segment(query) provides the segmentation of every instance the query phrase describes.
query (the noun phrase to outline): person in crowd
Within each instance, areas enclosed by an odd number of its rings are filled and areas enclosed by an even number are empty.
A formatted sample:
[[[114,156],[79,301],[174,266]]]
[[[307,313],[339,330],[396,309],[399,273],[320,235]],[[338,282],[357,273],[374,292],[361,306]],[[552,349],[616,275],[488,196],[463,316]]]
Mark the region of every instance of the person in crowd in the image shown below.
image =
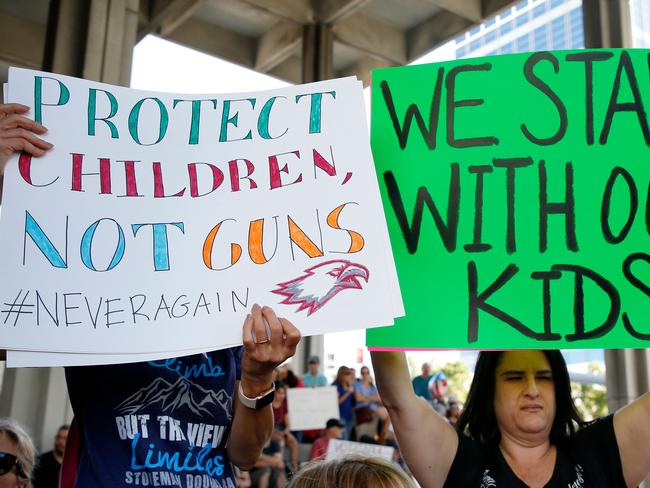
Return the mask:
[[[60,426],[54,438],[53,449],[42,454],[38,457],[33,476],[33,482],[34,488],[58,488],[59,484],[59,476],[69,429],[69,425],[65,424]]]
[[[337,375],[333,384],[337,387],[339,407],[339,416],[345,425],[343,436],[343,440],[350,440],[352,430],[354,427],[354,404],[355,400],[354,393],[354,377],[351,369],[345,366],[340,366],[337,372]]]
[[[308,371],[303,374],[302,380],[305,387],[320,387],[327,386],[327,379],[324,374],[320,370],[320,360],[318,356],[312,355],[308,360]]]
[[[322,435],[313,442],[310,452],[310,461],[314,460],[325,459],[328,450],[330,439],[340,439],[344,430],[344,424],[341,423],[339,419],[332,418],[327,421],[325,429]]]
[[[613,414],[588,424],[582,421],[571,398],[570,382],[565,362],[560,351],[532,351],[483,352],[479,355],[471,388],[456,430],[430,408],[428,404],[414,394],[410,381],[405,354],[396,352],[375,352],[371,353],[381,395],[390,413],[404,459],[422,488],[491,486],[496,487],[636,487],[650,472],[650,393],[645,395]]]
[[[287,391],[286,385],[279,381],[276,386],[275,396],[272,403],[272,407],[274,416],[274,431],[273,438],[278,441],[283,443],[289,449],[291,464],[291,469],[296,472],[299,468],[299,446],[297,440],[290,430],[290,425],[288,412]]]
[[[393,447],[394,451],[393,450],[392,462],[401,469],[408,472],[408,468],[405,463],[402,457],[401,452],[399,448],[399,445],[394,437],[390,437],[384,442],[384,446]]]
[[[288,388],[304,387],[304,385],[301,378],[295,374],[290,364],[284,364],[280,369],[280,380],[283,381]]]
[[[113,488],[148,483],[162,472],[167,476],[199,477],[205,483],[204,477],[222,484],[235,485],[232,464],[247,471],[253,466],[273,430],[273,413],[270,405],[274,394],[272,378],[274,369],[294,354],[301,334],[288,320],[277,317],[272,309],[255,304],[243,324],[243,346],[179,358],[119,365],[66,368],[66,380],[79,434],[76,459],[63,459],[73,465],[74,480],[64,480],[67,485]],[[28,117],[29,108],[19,104],[0,104],[0,182],[9,157],[20,150],[38,158],[53,146],[39,137],[46,133],[46,129]],[[173,466],[163,461],[174,452],[184,461]]]
[[[387,461],[378,458],[355,456],[327,461],[319,461],[312,463],[306,467],[291,480],[287,488],[415,488],[414,484],[404,471]]]
[[[414,391],[416,395],[424,398],[429,401],[432,400],[429,389],[429,382],[432,377],[431,371],[429,363],[426,362],[421,365],[421,374],[413,378],[412,382]]]
[[[362,366],[360,371],[361,377],[360,381],[355,383],[355,412],[357,436],[368,435],[374,436],[377,432],[377,423],[381,420],[381,426],[380,439],[384,439],[387,431],[390,425],[390,421],[387,410],[383,405],[377,387],[375,386],[368,367]]]
[[[283,452],[284,448],[284,444],[274,439],[269,439],[258,459],[250,472],[250,476],[253,488],[285,488],[287,482]]]
[[[301,378],[295,374],[290,364],[286,363],[280,369],[280,378],[288,388],[297,388],[304,387],[304,385]],[[303,440],[304,431],[291,431],[292,434],[296,439],[298,443],[302,442]]]
[[[0,488],[29,488],[32,486],[31,481],[31,476],[35,461],[35,449],[31,439],[22,426],[12,419],[6,418],[0,418]]]
[[[463,406],[461,402],[453,395],[449,396],[447,402],[448,404],[445,415],[448,422],[454,427],[456,427],[460,418],[462,411]]]
[[[239,468],[235,468],[235,486],[238,488],[250,488],[254,485],[251,481],[251,474],[247,471],[243,471]]]
[[[359,379],[356,375],[356,370],[354,367],[350,367],[351,376],[352,376],[354,384],[355,383],[359,381]]]
[[[237,488],[251,488],[252,484],[249,471],[242,471],[238,468],[235,467],[235,479]]]

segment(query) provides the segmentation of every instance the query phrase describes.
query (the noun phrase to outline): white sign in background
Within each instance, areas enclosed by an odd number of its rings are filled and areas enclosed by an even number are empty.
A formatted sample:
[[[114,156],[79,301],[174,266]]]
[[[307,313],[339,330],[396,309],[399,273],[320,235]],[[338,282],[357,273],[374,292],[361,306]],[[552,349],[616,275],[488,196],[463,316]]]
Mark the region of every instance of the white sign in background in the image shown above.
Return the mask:
[[[358,442],[346,441],[338,439],[331,439],[328,444],[328,448],[326,460],[339,459],[348,457],[351,455],[365,456],[379,458],[389,461],[392,461],[395,449],[390,446],[371,444]]]
[[[338,404],[338,394],[335,386],[326,386],[328,387],[305,388],[291,388],[287,389],[287,402],[289,421],[291,430],[301,430],[324,429],[328,420],[334,418],[338,419],[340,415]]]
[[[144,92],[51,74],[11,68],[8,100],[31,106],[30,117],[39,113],[55,147],[48,155],[19,166],[17,156],[7,165],[0,223],[0,348],[24,351],[87,353],[115,355],[219,349],[241,342],[241,324],[253,303],[267,304],[296,324],[304,335],[391,324],[403,309],[369,146],[360,82],[350,78],[248,94],[182,95]],[[272,292],[293,279],[301,282],[288,291],[328,298],[321,308],[299,310],[300,304],[282,304],[285,296]],[[41,101],[35,96],[40,82]]]

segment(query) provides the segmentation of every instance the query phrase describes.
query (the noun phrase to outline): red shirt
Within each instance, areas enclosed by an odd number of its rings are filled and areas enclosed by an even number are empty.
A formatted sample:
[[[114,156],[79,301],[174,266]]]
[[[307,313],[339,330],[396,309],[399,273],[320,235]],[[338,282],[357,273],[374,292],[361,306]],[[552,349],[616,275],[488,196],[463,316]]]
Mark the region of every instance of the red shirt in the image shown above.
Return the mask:
[[[310,460],[312,461],[318,459],[318,460],[325,459],[327,453],[330,437],[322,436],[315,440],[312,445],[310,453]]]
[[[276,430],[284,430],[286,426],[285,425],[285,418],[288,412],[288,406],[286,398],[277,408],[273,405],[272,407],[274,416],[274,426]]]

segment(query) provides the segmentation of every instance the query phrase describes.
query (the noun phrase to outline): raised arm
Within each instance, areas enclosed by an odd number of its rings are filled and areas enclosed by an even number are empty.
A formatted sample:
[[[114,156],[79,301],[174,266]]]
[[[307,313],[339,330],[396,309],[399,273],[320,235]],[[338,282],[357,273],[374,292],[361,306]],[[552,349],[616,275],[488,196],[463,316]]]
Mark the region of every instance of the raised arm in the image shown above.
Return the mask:
[[[616,412],[614,418],[614,429],[620,453],[624,477],[628,487],[637,487],[650,473],[650,427],[650,393],[646,393],[635,401]]]
[[[404,353],[392,352],[370,352],[380,396],[389,413],[402,455],[412,473],[423,488],[441,488],[444,484],[454,459],[458,444],[458,438],[454,429],[423,399],[415,395],[409,375],[406,359]]]
[[[346,387],[344,392],[343,394],[339,396],[339,402],[337,403],[341,404],[345,402],[349,396],[354,394],[355,391],[353,387]]]
[[[288,320],[277,317],[271,308],[254,305],[250,314],[245,320],[243,330],[243,341],[245,350],[242,360],[242,370],[240,383],[243,394],[249,398],[255,398],[270,390],[272,383],[272,373],[277,366],[293,355],[300,338],[300,332]],[[271,404],[259,410],[251,409],[240,402],[239,391],[235,391],[234,414],[231,433],[227,448],[230,461],[240,469],[248,470],[253,466],[260,456],[262,449],[270,437],[273,429],[273,414]],[[265,321],[268,325],[270,336],[268,336]]]

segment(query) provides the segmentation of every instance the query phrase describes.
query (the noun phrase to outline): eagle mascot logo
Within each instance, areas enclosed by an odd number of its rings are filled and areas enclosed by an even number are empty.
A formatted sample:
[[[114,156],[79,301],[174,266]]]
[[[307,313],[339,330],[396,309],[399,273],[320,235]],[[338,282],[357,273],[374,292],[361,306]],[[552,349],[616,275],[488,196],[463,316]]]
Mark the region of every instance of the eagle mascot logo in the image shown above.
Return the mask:
[[[367,283],[369,279],[369,271],[365,266],[345,260],[330,260],[307,269],[303,275],[290,281],[278,284],[272,292],[286,297],[280,303],[289,305],[294,304],[300,305],[297,311],[307,310],[308,316],[320,309],[331,299],[340,292],[347,289],[363,289],[359,279],[363,279]]]

